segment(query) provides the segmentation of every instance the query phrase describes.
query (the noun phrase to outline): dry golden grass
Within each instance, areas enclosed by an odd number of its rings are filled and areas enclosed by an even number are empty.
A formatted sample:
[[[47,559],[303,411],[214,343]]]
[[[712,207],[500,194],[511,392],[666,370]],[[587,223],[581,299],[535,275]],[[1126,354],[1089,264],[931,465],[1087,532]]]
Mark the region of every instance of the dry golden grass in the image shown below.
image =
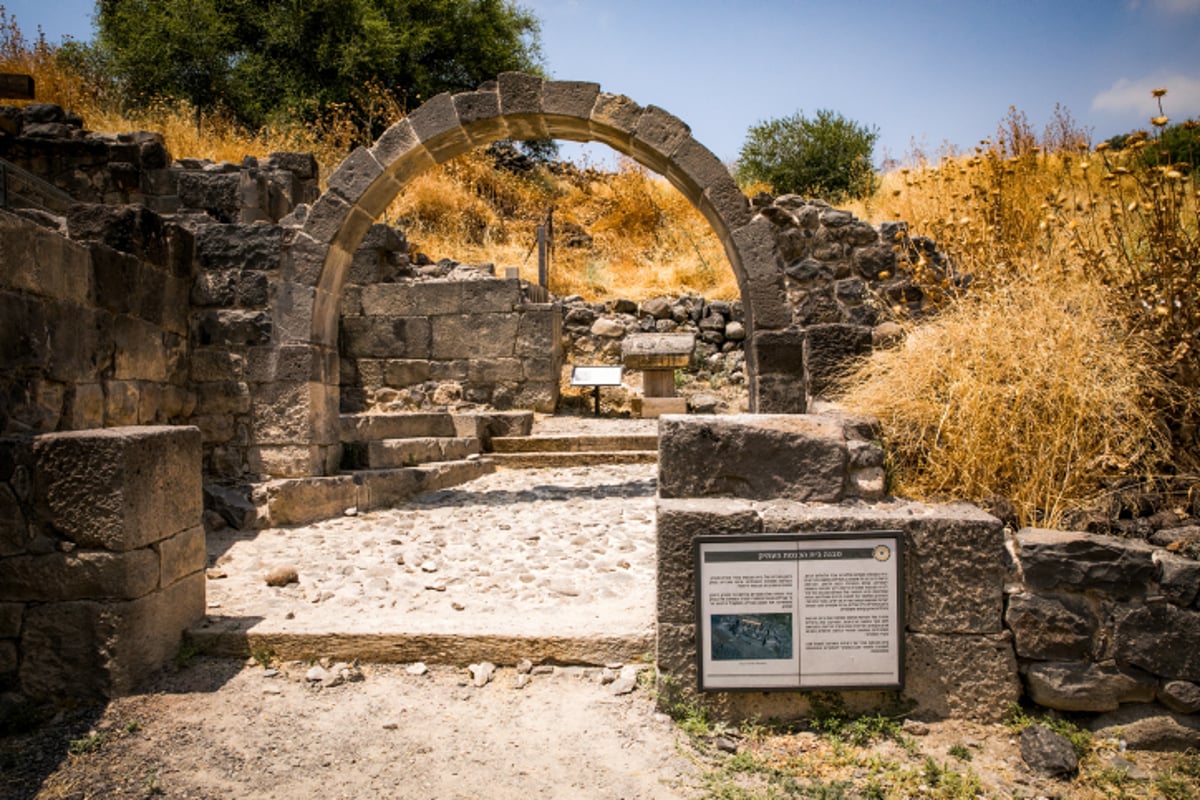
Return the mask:
[[[844,384],[848,405],[881,416],[892,455],[895,485],[916,497],[978,499],[999,495],[1014,502],[1024,523],[1056,524],[1067,510],[1098,494],[1104,481],[1194,468],[1200,461],[1196,436],[1200,314],[1200,237],[1197,177],[1174,165],[1147,163],[1142,152],[1155,146],[1156,137],[1146,133],[1119,155],[1081,145],[1069,129],[1059,130],[1051,146],[1039,146],[1019,124],[1001,130],[998,144],[986,143],[971,155],[946,157],[886,175],[879,194],[856,210],[875,219],[905,219],[912,235],[932,236],[955,263],[953,275],[936,275],[920,262],[913,266],[917,280],[943,307],[936,319],[913,326],[902,348],[877,354]],[[965,295],[952,289],[955,276],[970,275],[972,288]]]
[[[713,298],[737,298],[738,288],[720,242],[699,213],[670,184],[629,161],[622,161],[616,173],[587,170],[552,171],[542,166],[529,173],[516,174],[495,168],[486,153],[475,151],[448,162],[414,180],[388,211],[388,217],[405,229],[411,241],[432,257],[447,256],[463,261],[496,263],[497,269],[516,266],[527,281],[537,279],[536,228],[554,208],[555,246],[550,275],[550,290],[560,295],[580,294],[595,301],[617,296],[638,300],[658,295],[692,291]],[[564,246],[571,231],[583,231],[592,239],[589,246]]]
[[[911,326],[902,346],[875,354],[853,378],[843,401],[852,409],[879,416],[892,462],[894,489],[904,495],[928,499],[983,499],[1001,495],[1014,503],[1023,522],[1055,526],[1065,512],[1099,492],[1098,478],[1128,476],[1161,457],[1168,445],[1153,404],[1164,388],[1146,348],[1124,331],[1108,290],[1092,282],[1048,277],[1035,280],[1020,280],[978,291],[923,324]]]

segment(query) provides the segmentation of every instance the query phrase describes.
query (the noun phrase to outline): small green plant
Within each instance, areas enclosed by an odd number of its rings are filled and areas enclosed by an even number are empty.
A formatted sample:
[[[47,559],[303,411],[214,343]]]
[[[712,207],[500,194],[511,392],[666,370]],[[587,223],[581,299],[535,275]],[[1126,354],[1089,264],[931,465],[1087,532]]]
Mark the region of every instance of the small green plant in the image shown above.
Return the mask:
[[[1200,800],[1200,752],[1190,751],[1177,756],[1174,764],[1156,778],[1154,785],[1166,800]]]
[[[251,656],[255,662],[264,668],[270,667],[274,660],[275,654],[271,648],[262,646],[258,646],[251,649]]]
[[[107,738],[105,733],[101,732],[92,732],[87,735],[78,739],[71,740],[68,748],[68,752],[73,755],[82,755],[97,752],[102,746]]]
[[[201,649],[195,641],[185,632],[181,638],[179,646],[173,660],[175,667],[180,670],[185,669],[190,666],[194,659],[202,653]]]
[[[958,743],[948,748],[948,754],[953,757],[961,761],[970,762],[973,756],[968,748],[963,743]]]
[[[142,725],[137,720],[131,720],[126,722],[122,728],[125,733],[130,734],[136,733],[142,731]]]

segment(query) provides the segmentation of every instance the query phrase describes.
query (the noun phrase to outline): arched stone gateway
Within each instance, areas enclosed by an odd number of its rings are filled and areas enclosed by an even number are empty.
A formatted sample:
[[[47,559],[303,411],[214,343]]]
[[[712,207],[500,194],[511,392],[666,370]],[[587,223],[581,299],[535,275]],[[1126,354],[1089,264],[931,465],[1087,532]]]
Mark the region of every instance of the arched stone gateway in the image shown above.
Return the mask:
[[[352,257],[371,225],[411,180],[435,165],[497,140],[550,138],[602,142],[664,176],[703,214],[723,245],[738,282],[747,317],[747,367],[752,411],[796,414],[806,409],[802,358],[803,333],[790,327],[793,315],[786,303],[783,268],[771,223],[755,216],[724,165],[692,136],[687,125],[661,108],[639,105],[627,97],[602,92],[596,83],[545,80],[521,73],[505,73],[476,91],[434,97],[385,132],[372,147],[355,150],[329,178],[328,187],[284,245],[283,279],[275,299],[275,346],[274,382],[256,404],[253,450],[261,472],[281,476],[321,475],[335,472],[339,455],[337,343],[340,297]]]

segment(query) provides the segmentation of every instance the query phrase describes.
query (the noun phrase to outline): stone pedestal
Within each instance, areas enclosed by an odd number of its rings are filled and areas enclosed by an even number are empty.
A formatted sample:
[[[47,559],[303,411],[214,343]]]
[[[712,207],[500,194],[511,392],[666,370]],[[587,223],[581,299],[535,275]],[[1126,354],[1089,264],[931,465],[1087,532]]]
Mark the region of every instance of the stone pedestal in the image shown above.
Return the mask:
[[[643,398],[634,398],[632,404],[634,412],[645,418],[656,418],[664,414],[683,414],[687,412],[686,400],[675,396],[675,370],[689,365],[695,345],[695,335],[690,333],[677,334],[637,334],[627,337],[622,346],[622,359],[624,368],[643,370]]]

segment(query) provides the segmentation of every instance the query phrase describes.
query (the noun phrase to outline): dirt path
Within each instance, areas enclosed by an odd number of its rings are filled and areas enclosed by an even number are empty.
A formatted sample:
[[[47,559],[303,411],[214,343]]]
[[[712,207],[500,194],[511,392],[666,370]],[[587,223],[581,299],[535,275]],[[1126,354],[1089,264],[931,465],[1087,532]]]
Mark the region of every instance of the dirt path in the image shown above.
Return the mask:
[[[95,720],[84,718],[43,739],[5,740],[6,764],[0,795],[6,798],[247,798],[291,800],[355,798],[477,798],[525,800],[532,798],[684,798],[694,796],[695,767],[677,746],[677,734],[667,717],[656,713],[644,687],[620,696],[598,680],[597,671],[568,668],[531,676],[525,688],[515,689],[516,671],[499,669],[490,683],[478,689],[464,670],[436,667],[420,677],[397,665],[363,666],[361,679],[323,688],[307,679],[307,664],[283,665],[278,671],[202,657],[180,672],[163,675],[147,693],[116,700]],[[78,752],[40,765],[30,755],[72,748]]]

